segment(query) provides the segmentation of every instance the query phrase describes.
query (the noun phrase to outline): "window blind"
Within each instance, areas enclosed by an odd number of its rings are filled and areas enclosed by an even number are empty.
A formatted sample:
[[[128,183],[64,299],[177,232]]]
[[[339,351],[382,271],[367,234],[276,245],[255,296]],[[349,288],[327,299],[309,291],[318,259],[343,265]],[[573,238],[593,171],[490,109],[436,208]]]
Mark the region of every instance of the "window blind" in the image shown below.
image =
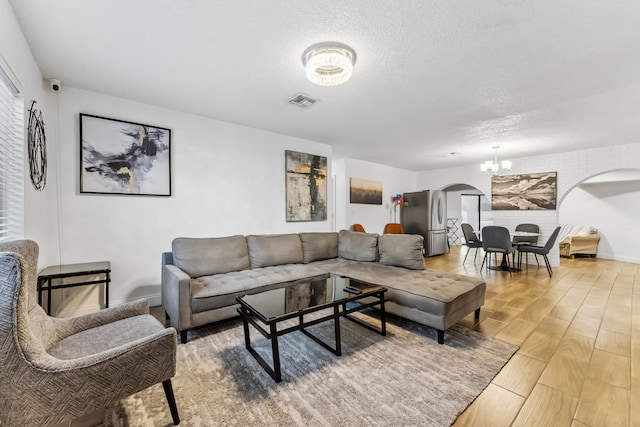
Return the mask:
[[[24,105],[19,89],[0,63],[0,241],[18,239],[23,238],[24,234]]]

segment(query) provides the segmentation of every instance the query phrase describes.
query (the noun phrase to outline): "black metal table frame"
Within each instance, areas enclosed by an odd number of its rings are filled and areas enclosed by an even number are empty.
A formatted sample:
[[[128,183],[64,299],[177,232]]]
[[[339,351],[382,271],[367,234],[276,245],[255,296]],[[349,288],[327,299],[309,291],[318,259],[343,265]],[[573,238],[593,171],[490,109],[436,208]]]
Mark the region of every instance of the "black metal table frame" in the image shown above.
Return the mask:
[[[84,270],[80,269],[76,271],[70,272],[51,274],[39,275],[37,279],[38,305],[42,305],[42,292],[47,290],[47,314],[51,314],[51,294],[52,290],[69,288],[95,284],[105,284],[105,308],[109,308],[109,294],[110,274],[111,270],[108,262],[104,262],[107,266],[105,268],[89,269]],[[56,279],[63,279],[73,277],[86,276],[96,274],[105,274],[105,278],[101,279],[86,281],[76,282],[68,284],[53,285],[52,281]],[[77,264],[79,267],[83,264]],[[96,264],[94,263],[86,263],[89,264]]]
[[[281,369],[278,342],[278,337],[299,330],[314,341],[334,354],[338,356],[342,355],[341,348],[340,317],[345,318],[386,337],[386,316],[384,304],[386,300],[384,294],[388,289],[380,288],[374,291],[366,292],[329,303],[295,312],[273,319],[267,319],[260,315],[257,311],[253,310],[238,297],[237,301],[241,304],[237,310],[241,317],[243,322],[245,345],[247,349],[270,376],[278,383],[282,381]],[[272,368],[251,345],[249,329],[250,322],[264,337],[271,341],[273,364]],[[335,349],[310,332],[306,328],[332,319],[334,320]],[[381,327],[378,329],[349,315],[349,314],[379,305]],[[305,322],[304,315],[330,308],[334,308],[332,314]],[[277,329],[277,323],[298,317],[299,324],[281,330]],[[378,299],[368,303],[358,301],[367,297],[374,297]],[[268,326],[269,330],[264,329],[253,317],[259,318],[261,322]],[[358,304],[351,308],[347,308],[348,302],[355,302]]]
[[[512,258],[514,266],[508,263],[508,254],[502,254],[502,260],[500,264],[492,265],[488,265],[487,268],[496,271],[516,272],[520,272],[521,270],[520,268],[515,266],[515,253]],[[487,263],[490,264],[490,260],[488,256]],[[495,255],[500,252],[494,252]]]

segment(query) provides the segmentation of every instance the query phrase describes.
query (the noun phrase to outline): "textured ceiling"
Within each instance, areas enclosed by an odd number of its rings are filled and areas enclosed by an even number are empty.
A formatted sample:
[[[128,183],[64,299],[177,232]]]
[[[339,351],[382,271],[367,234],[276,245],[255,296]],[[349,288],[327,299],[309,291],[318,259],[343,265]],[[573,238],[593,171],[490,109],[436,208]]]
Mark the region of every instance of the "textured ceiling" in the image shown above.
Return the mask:
[[[640,1],[564,0],[508,1],[484,0],[374,0],[334,1],[272,0],[9,0],[45,78],[59,78],[66,85],[333,145],[335,158],[345,156],[418,171],[480,162],[492,158],[494,145],[500,145],[500,158],[513,158],[640,141]],[[326,40],[349,44],[358,54],[352,80],[341,86],[324,88],[306,81],[300,56],[308,46]],[[287,103],[288,99],[300,92],[321,100],[308,110]]]

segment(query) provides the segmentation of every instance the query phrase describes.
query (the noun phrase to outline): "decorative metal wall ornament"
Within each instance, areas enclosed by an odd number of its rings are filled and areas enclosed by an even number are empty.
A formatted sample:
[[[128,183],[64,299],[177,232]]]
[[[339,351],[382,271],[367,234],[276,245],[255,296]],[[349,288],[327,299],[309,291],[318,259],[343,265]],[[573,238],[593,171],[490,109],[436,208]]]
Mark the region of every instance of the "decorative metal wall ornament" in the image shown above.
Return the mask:
[[[47,161],[45,129],[41,111],[35,107],[36,101],[33,101],[29,111],[28,132],[28,154],[31,180],[36,190],[42,191],[46,184]]]

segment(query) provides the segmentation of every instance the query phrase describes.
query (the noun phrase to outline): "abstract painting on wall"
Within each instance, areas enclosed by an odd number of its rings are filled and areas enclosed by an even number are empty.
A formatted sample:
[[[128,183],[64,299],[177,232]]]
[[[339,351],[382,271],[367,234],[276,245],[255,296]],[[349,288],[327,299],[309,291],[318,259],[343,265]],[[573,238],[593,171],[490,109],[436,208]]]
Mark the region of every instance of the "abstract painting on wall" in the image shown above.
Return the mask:
[[[375,181],[356,178],[350,178],[350,203],[365,204],[382,205],[382,182]]]
[[[540,173],[500,176],[497,175],[492,177],[492,210],[556,210],[557,188],[557,172],[549,172],[547,173]]]
[[[305,221],[322,221],[327,219],[327,157],[286,150],[285,154],[286,172],[286,222]]]
[[[80,193],[137,195],[171,196],[171,159],[170,155],[171,133],[169,129],[80,113]]]

